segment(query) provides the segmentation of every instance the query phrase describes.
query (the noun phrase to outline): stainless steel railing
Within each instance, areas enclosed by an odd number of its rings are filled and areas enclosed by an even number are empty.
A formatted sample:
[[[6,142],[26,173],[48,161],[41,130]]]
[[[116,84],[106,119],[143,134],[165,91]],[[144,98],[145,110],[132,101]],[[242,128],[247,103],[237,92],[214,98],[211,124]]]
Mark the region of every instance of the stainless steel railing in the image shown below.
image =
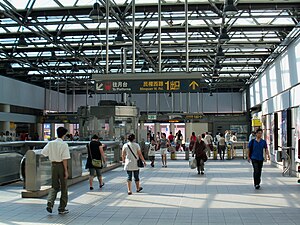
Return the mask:
[[[28,150],[26,154],[25,167],[25,178],[24,176],[25,184],[25,189],[28,191],[39,191],[42,186],[51,186],[51,164],[47,157],[44,157],[41,153],[41,149],[36,150]],[[72,179],[81,176],[85,169],[85,164],[87,156],[87,152],[86,145],[77,146],[69,147],[70,151],[71,159],[68,160],[68,165],[69,179]],[[120,151],[120,146],[119,142],[109,141],[105,141],[101,142],[107,147],[105,147],[105,152],[107,159],[108,164],[111,164],[115,162],[119,162],[121,154]]]

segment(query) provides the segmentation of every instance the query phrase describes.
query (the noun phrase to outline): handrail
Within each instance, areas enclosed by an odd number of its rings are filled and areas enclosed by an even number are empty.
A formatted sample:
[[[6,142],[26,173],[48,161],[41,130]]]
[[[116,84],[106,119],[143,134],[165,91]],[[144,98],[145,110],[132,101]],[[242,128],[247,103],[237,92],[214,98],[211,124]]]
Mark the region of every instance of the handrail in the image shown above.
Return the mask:
[[[47,157],[44,157],[41,153],[41,149],[37,149],[35,150],[28,150],[26,154],[25,169],[25,187],[27,191],[39,191],[43,185],[50,185],[51,171],[51,164]],[[85,145],[75,146],[69,146],[70,151],[71,159],[68,160],[69,179],[82,176],[83,168],[83,155],[87,155],[86,143],[82,143]],[[112,141],[104,141],[101,143],[105,144],[106,148],[105,152],[107,156],[108,162],[110,164],[120,161],[120,143]]]

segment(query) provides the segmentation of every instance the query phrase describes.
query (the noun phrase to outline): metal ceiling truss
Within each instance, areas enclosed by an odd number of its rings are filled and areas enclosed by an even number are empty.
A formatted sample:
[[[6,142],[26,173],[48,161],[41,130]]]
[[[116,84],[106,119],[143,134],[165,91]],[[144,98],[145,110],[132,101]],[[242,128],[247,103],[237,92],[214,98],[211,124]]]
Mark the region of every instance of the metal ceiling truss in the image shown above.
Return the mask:
[[[279,3],[238,3],[239,14],[234,17],[225,17],[222,12],[223,4],[208,0],[206,4],[187,4],[187,1],[173,4],[160,2],[161,8],[154,4],[135,5],[134,1],[126,1],[122,6],[111,0],[99,0],[102,12],[106,15],[106,5],[109,1],[109,35],[106,41],[106,26],[103,20],[97,21],[91,20],[88,16],[93,6],[77,6],[78,0],[74,2],[74,6],[65,8],[59,0],[53,0],[59,7],[55,8],[35,9],[35,0],[28,0],[25,10],[19,10],[7,0],[3,0],[0,5],[4,10],[5,17],[0,23],[0,43],[2,48],[0,52],[0,72],[8,76],[28,82],[33,81],[27,77],[33,77],[36,84],[43,86],[52,86],[49,77],[53,80],[65,80],[65,88],[76,82],[76,89],[85,91],[87,79],[91,78],[93,74],[136,73],[140,72],[144,62],[148,63],[151,72],[172,72],[181,71],[198,72],[214,86],[227,84],[228,88],[238,85],[232,80],[238,80],[242,84],[237,88],[242,88],[252,82],[285,48],[298,35],[300,16],[300,3],[287,2]],[[215,54],[221,45],[226,58],[220,60],[223,69],[218,70],[219,79],[211,79],[216,59]],[[226,28],[230,40],[220,44],[218,38],[222,28]],[[23,33],[29,46],[23,49],[17,46],[18,37]],[[120,29],[125,37],[125,43],[119,44],[113,40]],[[126,60],[125,65],[121,49],[125,49]],[[74,63],[78,66],[79,72],[72,71]],[[54,52],[56,59],[50,57],[50,52]],[[136,29],[132,30],[133,17]],[[283,20],[289,21],[284,25]]]

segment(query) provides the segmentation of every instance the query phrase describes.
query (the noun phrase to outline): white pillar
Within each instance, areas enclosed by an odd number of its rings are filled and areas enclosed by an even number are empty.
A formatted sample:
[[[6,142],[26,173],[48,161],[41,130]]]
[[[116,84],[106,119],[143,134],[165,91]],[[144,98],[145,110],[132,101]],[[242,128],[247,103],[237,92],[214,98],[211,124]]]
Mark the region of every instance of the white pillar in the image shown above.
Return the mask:
[[[161,132],[160,123],[155,123],[154,130],[154,138],[156,139],[157,132]]]
[[[171,131],[174,136],[175,136],[175,124],[174,123],[170,123],[170,133]]]
[[[50,137],[51,139],[55,139],[56,131],[55,127],[55,123],[51,123],[50,127],[51,131]]]
[[[71,127],[70,123],[65,123],[64,126],[68,131],[68,133],[72,132],[70,130],[70,125]]]

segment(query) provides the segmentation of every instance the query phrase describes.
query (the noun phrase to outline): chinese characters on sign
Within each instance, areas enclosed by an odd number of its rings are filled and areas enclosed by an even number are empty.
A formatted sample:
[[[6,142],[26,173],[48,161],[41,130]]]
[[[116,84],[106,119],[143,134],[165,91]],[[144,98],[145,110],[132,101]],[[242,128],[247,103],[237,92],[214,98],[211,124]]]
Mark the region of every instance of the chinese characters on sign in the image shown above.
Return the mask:
[[[141,85],[140,87],[140,91],[180,91],[180,81],[178,80],[174,81],[143,81],[142,87]]]
[[[96,91],[101,92],[101,91],[106,92],[112,92],[127,91],[131,91],[131,88],[128,87],[128,82],[124,81],[116,81],[112,82],[110,81],[106,81],[104,82],[100,82],[96,83]]]
[[[99,93],[105,93],[128,92],[195,92],[200,91],[200,80],[195,80],[177,79],[175,80],[138,80],[116,81],[100,81],[95,83],[95,91]]]

